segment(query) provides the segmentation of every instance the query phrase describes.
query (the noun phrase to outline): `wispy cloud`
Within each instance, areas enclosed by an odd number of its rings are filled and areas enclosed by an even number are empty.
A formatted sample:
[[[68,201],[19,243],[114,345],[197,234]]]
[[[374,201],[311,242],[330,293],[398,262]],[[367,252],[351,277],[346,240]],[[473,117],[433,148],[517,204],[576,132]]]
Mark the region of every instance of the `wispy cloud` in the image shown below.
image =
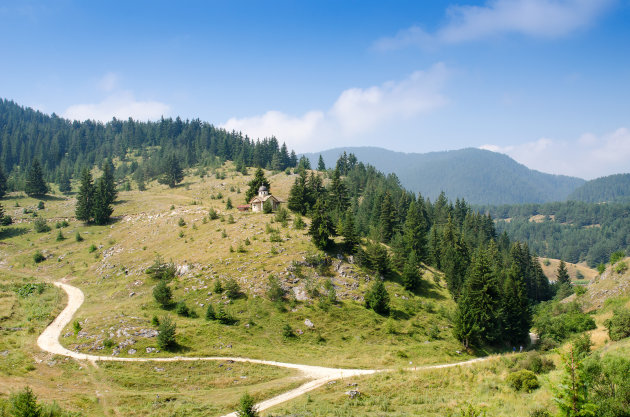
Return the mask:
[[[168,105],[159,101],[149,100],[137,100],[132,91],[124,90],[120,89],[120,77],[117,73],[109,72],[97,81],[95,87],[99,90],[108,94],[104,99],[97,103],[79,104],[72,105],[67,108],[63,114],[64,117],[73,120],[95,120],[105,122],[115,118],[124,120],[130,117],[136,120],[146,121],[158,119],[169,114],[170,108]]]
[[[254,138],[275,136],[286,141],[296,149],[302,151],[314,146],[318,148],[336,143],[340,139],[355,138],[364,133],[396,121],[411,119],[445,105],[449,101],[442,92],[445,83],[449,75],[449,71],[444,64],[438,63],[426,71],[416,71],[403,80],[386,82],[381,85],[364,88],[351,88],[342,92],[328,110],[312,110],[301,116],[294,116],[278,111],[269,111],[262,115],[242,118],[231,118],[221,126],[227,129],[241,131]]]
[[[505,34],[516,34],[540,38],[555,38],[564,36],[591,24],[613,4],[616,0],[491,0],[482,6],[450,6],[446,12],[448,22],[433,33],[429,33],[417,25],[400,31],[395,36],[379,39],[374,46],[380,50],[394,50],[412,46],[430,48],[445,44],[454,44],[473,41]]]
[[[540,171],[575,176],[590,179],[622,172],[630,172],[630,130],[624,127],[600,136],[591,133],[587,133],[574,140],[560,140],[545,138],[513,146],[484,145],[480,148],[498,152],[505,153],[524,165]]]

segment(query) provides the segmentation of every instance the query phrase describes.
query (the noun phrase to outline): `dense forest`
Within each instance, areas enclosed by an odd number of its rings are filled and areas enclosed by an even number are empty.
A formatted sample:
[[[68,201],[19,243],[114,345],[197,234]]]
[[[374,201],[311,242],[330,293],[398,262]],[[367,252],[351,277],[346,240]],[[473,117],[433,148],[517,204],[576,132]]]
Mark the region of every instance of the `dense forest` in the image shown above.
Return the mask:
[[[587,202],[630,202],[630,174],[617,174],[595,179],[587,182],[575,190],[568,196],[568,200]]]
[[[630,203],[612,203],[606,204],[569,201],[557,203],[513,205],[478,207],[480,211],[488,213],[497,220],[496,225],[498,232],[506,232],[511,238],[528,243],[530,249],[540,256],[556,258],[575,263],[585,261],[592,267],[607,262],[611,254],[618,250],[630,250]]]
[[[290,152],[284,143],[281,147],[275,137],[255,141],[237,132],[229,132],[198,120],[165,119],[155,122],[122,121],[114,119],[106,124],[92,121],[72,122],[54,115],[50,116],[7,100],[0,100],[0,170],[5,172],[8,190],[23,190],[27,173],[34,160],[39,162],[45,180],[60,184],[67,183],[70,178],[78,179],[83,168],[101,164],[104,160],[118,158],[126,162],[118,167],[117,178],[133,173],[136,179],[152,179],[165,174],[174,157],[181,167],[215,164],[219,160],[234,160],[242,170],[246,166],[263,167],[280,170],[296,165],[298,161],[294,152]]]
[[[353,147],[328,150],[321,153],[325,163],[329,165],[334,164],[339,155],[345,152],[354,154],[359,159],[374,166],[379,170],[386,173],[395,173],[404,187],[435,200],[443,190],[449,199],[463,198],[471,204],[502,204],[541,203],[555,201],[564,201],[570,193],[585,182],[583,179],[558,175],[554,175],[532,170],[503,154],[475,148],[421,154],[396,152],[380,148],[368,147]],[[305,154],[314,166],[320,154]]]
[[[492,217],[473,210],[464,200],[449,201],[443,193],[433,202],[404,189],[394,174],[385,175],[369,165],[362,164],[353,154],[348,155],[344,153],[332,168],[324,173],[309,172],[298,168],[299,174],[290,192],[288,207],[296,213],[309,216],[311,220],[309,232],[315,245],[333,253],[341,251],[353,256],[358,264],[387,279],[397,280],[409,290],[421,293],[429,291],[432,284],[421,279],[423,265],[429,265],[443,271],[449,290],[458,304],[455,326],[456,336],[467,346],[493,344],[521,344],[526,342],[531,322],[531,306],[552,297],[555,289],[544,275],[537,259],[531,255],[526,244],[511,242],[506,234],[497,235]],[[366,305],[380,313],[387,313],[387,295],[381,281],[377,280],[366,296]],[[343,243],[335,244],[331,238],[336,235],[342,236]],[[330,180],[324,187],[325,175]],[[324,164],[317,164],[321,170]]]

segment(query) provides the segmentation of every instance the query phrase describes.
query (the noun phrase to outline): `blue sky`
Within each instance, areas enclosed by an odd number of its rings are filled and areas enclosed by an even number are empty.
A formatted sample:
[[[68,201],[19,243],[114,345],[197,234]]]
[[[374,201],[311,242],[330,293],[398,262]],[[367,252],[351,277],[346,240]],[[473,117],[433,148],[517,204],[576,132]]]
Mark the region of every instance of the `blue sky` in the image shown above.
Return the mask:
[[[74,119],[134,118],[144,120],[167,116],[200,119],[256,137],[274,135],[299,152],[342,146],[373,145],[406,152],[427,152],[477,146],[505,153],[526,165],[542,171],[590,178],[630,171],[630,0],[357,1],[234,1],[164,2],[157,1],[93,2],[67,1],[0,1],[0,57],[0,96],[41,110]]]

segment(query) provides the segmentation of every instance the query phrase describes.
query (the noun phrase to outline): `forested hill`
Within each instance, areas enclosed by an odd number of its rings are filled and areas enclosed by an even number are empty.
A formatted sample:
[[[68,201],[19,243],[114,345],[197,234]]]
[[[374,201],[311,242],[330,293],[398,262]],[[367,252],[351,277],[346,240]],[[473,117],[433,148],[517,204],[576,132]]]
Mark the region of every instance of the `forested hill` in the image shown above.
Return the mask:
[[[619,174],[598,178],[587,182],[572,192],[568,197],[569,200],[588,202],[630,202],[630,174]]]
[[[129,151],[137,153],[145,162],[141,168],[145,177],[150,178],[160,173],[161,168],[169,157],[174,156],[184,168],[201,163],[215,162],[216,158],[235,161],[237,165],[266,167],[281,170],[297,164],[295,153],[289,151],[285,145],[280,146],[276,138],[254,141],[236,132],[228,132],[200,120],[162,119],[156,122],[140,122],[130,119],[123,121],[114,119],[106,124],[90,121],[72,122],[53,114],[49,116],[33,109],[22,107],[11,101],[0,99],[0,166],[10,177],[9,187],[15,186],[11,182],[19,182],[35,158],[40,161],[45,179],[51,182],[58,182],[71,177],[77,178],[82,168],[102,163],[105,158],[126,157]],[[137,172],[137,166],[133,166],[131,172]]]
[[[473,204],[502,204],[539,203],[553,201],[564,201],[570,193],[586,181],[578,178],[548,174],[530,169],[503,154],[472,148],[452,151],[436,152],[422,154],[396,152],[374,147],[352,147],[333,149],[321,152],[327,167],[331,167],[344,151],[356,155],[357,159],[369,164],[386,173],[395,173],[404,187],[435,200],[443,190],[450,199],[462,198]],[[311,165],[317,166],[320,153],[305,154],[311,161]]]

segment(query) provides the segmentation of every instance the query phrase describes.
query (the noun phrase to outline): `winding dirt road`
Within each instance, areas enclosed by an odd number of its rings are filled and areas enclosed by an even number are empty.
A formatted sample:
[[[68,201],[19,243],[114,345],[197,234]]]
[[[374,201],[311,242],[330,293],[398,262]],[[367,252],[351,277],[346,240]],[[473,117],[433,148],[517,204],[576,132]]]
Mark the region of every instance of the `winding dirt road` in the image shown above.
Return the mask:
[[[63,329],[71,320],[84,301],[83,292],[78,288],[62,282],[56,282],[55,285],[63,289],[68,294],[68,305],[42,333],[38,338],[37,343],[42,350],[55,354],[73,358],[79,360],[86,360],[91,362],[102,361],[131,362],[164,362],[187,361],[222,361],[231,360],[237,362],[244,362],[274,366],[299,370],[304,377],[312,380],[299,387],[257,404],[257,410],[262,411],[297,397],[322,386],[328,382],[339,379],[382,372],[392,370],[375,370],[331,368],[236,357],[178,357],[156,358],[126,358],[122,357],[93,355],[78,353],[67,349],[60,344],[59,338]],[[485,360],[490,358],[478,358],[472,360],[455,363],[412,368],[408,370],[418,370],[435,369],[466,365]],[[237,417],[236,411],[222,417]]]

